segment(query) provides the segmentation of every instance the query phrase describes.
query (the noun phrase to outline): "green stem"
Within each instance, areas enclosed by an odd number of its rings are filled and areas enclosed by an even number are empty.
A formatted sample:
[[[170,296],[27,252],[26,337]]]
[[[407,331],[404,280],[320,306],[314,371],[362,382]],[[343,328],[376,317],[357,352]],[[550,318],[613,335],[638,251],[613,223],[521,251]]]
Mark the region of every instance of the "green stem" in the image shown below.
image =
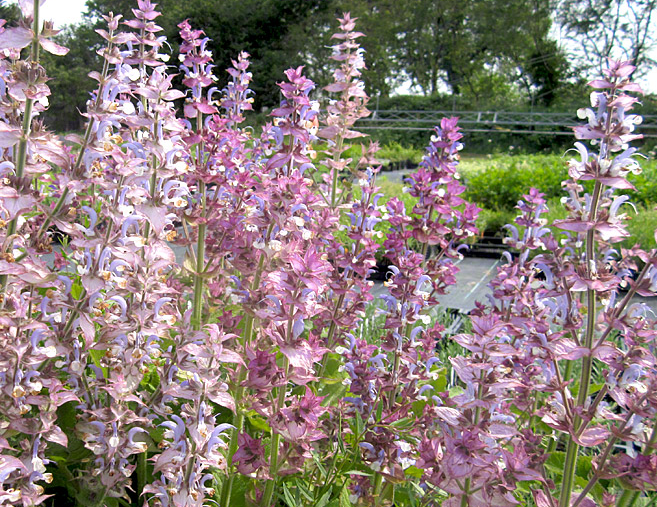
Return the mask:
[[[382,474],[378,473],[375,477],[374,488],[375,506],[378,507],[381,505],[383,494],[382,495],[383,485],[383,478]]]
[[[242,367],[239,374],[236,388],[235,397],[236,413],[233,422],[235,429],[232,433],[228,449],[227,458],[227,464],[228,476],[222,485],[220,500],[220,507],[229,507],[235,475],[232,469],[234,455],[237,451],[238,447],[238,439],[239,435],[242,431],[244,423],[244,415],[239,407],[240,401],[244,393],[244,388],[242,384],[246,378],[247,372],[246,368]],[[253,335],[255,321],[253,315],[247,315],[244,332],[244,348],[246,349],[250,343]],[[265,254],[261,252],[259,261],[252,285],[252,290],[256,290],[259,286],[262,273],[264,268]],[[272,224],[268,229],[267,238],[271,234]]]
[[[460,507],[468,507],[469,503],[468,500],[469,496],[469,492],[471,480],[472,479],[468,478],[465,480],[464,489],[464,494],[461,498]]]
[[[27,144],[31,133],[32,123],[32,116],[34,100],[26,97],[24,116],[23,114],[22,133],[18,146],[15,168],[16,180],[17,188],[20,188],[27,160]],[[34,33],[34,38],[32,42],[30,54],[30,59],[33,64],[38,64],[39,52],[39,45],[38,41],[39,33],[39,0],[34,0],[34,15],[32,28]],[[6,236],[7,239],[16,233],[19,216],[18,214],[8,224]],[[0,285],[2,288],[2,294],[5,294],[8,276],[3,274],[0,278]],[[9,240],[8,244],[11,252],[11,246],[13,242]]]
[[[566,507],[570,505],[570,498],[572,491],[574,481],[575,469],[579,447],[571,437],[568,441],[564,466],[564,470],[562,480],[562,488],[559,503],[559,507]]]
[[[569,435],[562,478],[562,488],[559,503],[560,507],[570,507],[570,499],[572,492],[579,449],[579,445],[574,441],[573,437]],[[580,378],[577,405],[583,408],[589,395],[593,359],[590,353],[582,359],[582,370]],[[591,351],[595,329],[596,311],[596,292],[590,288],[587,292],[587,320],[586,331],[583,346]],[[588,279],[593,277],[595,229],[587,230],[586,241],[586,254],[585,259]],[[601,183],[597,180],[594,187],[589,218],[590,223],[597,219],[597,211],[602,189]],[[576,416],[573,421],[573,429],[577,432],[581,419]]]
[[[40,25],[39,14],[40,4],[39,0],[33,0],[33,26],[34,38],[31,44],[31,60],[34,62],[38,62],[39,58],[39,52],[40,46],[39,41],[40,29]]]
[[[331,207],[335,208],[337,203],[336,202],[337,189],[338,171],[334,163],[333,171],[333,175],[331,195]],[[341,154],[344,141],[344,136],[343,138],[342,132],[337,141],[336,146],[334,153],[333,161],[336,162],[340,159]]]
[[[192,325],[194,330],[200,330],[202,323],[202,310],[203,306],[202,302],[203,288],[203,273],[205,269],[205,248],[206,224],[201,222],[198,229],[198,234],[196,260],[197,261],[194,288],[194,297],[192,319]],[[206,198],[206,190],[205,183],[200,183],[202,198],[202,209],[205,210]]]
[[[27,144],[31,131],[31,125],[33,105],[33,99],[27,99],[26,102],[24,116],[22,126],[22,135],[19,142],[16,165],[16,178],[19,186],[24,175],[24,171],[26,163],[27,153]],[[19,216],[18,215],[9,222],[7,233],[7,239],[15,233]]]
[[[279,452],[281,435],[272,429],[270,456],[270,471],[271,479],[266,484],[262,505],[266,507],[270,507],[273,497],[274,489],[276,485],[279,465]],[[279,412],[283,406],[285,400],[286,388],[286,384],[279,386],[275,411]],[[289,366],[289,362],[286,356],[283,357],[284,365],[285,378],[287,378]],[[292,319],[287,327],[291,328]]]
[[[137,494],[141,496],[147,483],[148,473],[148,466],[147,459],[148,451],[144,451],[144,452],[138,455],[137,462],[137,483],[138,485]]]

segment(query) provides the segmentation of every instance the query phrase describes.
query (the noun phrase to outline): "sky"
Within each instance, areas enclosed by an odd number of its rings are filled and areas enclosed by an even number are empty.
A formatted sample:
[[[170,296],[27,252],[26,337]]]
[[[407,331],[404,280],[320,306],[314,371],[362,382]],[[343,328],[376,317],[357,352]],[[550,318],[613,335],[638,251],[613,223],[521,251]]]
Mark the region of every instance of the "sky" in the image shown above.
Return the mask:
[[[82,20],[82,14],[86,9],[85,4],[87,0],[46,0],[45,4],[40,8],[41,16],[44,20],[52,20],[55,24],[55,28],[61,28],[63,25],[77,23]]]
[[[77,23],[82,21],[82,14],[86,9],[85,4],[87,0],[46,0],[45,4],[41,7],[42,19],[51,20],[55,23],[55,28],[60,28],[67,24]],[[645,91],[652,93],[657,93],[657,68],[653,68],[648,75],[639,81],[640,84]]]

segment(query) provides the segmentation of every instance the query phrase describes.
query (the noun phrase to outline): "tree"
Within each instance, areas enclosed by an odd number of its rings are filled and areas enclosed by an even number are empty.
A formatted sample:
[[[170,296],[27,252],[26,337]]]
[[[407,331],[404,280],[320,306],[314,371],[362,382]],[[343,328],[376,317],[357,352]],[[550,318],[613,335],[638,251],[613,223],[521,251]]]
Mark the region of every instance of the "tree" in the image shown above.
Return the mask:
[[[227,69],[240,51],[247,51],[251,56],[251,70],[254,77],[253,88],[256,93],[256,108],[276,105],[280,99],[276,82],[282,81],[284,70],[290,67],[303,65],[307,45],[320,40],[317,34],[309,41],[298,36],[302,26],[307,25],[313,26],[315,18],[322,18],[324,13],[333,3],[329,0],[185,0],[161,0],[158,4],[158,9],[163,15],[156,21],[162,26],[175,55],[179,39],[177,24],[188,18],[193,27],[203,29],[210,40],[208,47],[213,53],[218,70],[215,74],[220,78],[219,87],[225,83],[223,69]],[[88,0],[87,4],[91,18],[98,19],[100,15],[111,10],[130,18],[130,10],[137,3],[133,0]]]
[[[0,0],[0,19],[6,20],[10,25],[16,23],[20,18],[20,10],[17,4],[8,4],[7,0]]]
[[[556,19],[562,30],[562,37],[569,42],[571,56],[577,63],[578,68],[590,75],[597,74],[604,68],[608,57],[620,58],[631,61],[638,67],[634,77],[644,76],[656,62],[650,55],[650,50],[657,47],[657,0],[559,0],[556,12]]]
[[[84,126],[85,118],[81,116],[79,110],[85,111],[85,105],[97,83],[87,76],[89,72],[100,69],[102,64],[95,50],[99,48],[102,41],[89,24],[81,24],[67,27],[57,36],[57,41],[69,49],[69,53],[64,57],[52,55],[46,52],[42,52],[42,63],[51,79],[48,83],[52,92],[49,112],[46,116],[49,127],[57,132],[80,130]]]
[[[550,0],[413,0],[405,2],[397,2],[397,17],[399,21],[397,37],[397,54],[402,66],[412,79],[427,94],[436,93],[441,83],[447,84],[454,94],[460,94],[462,88],[475,86],[471,79],[486,72],[504,68],[522,68],[533,53],[539,53],[547,38],[550,27]]]

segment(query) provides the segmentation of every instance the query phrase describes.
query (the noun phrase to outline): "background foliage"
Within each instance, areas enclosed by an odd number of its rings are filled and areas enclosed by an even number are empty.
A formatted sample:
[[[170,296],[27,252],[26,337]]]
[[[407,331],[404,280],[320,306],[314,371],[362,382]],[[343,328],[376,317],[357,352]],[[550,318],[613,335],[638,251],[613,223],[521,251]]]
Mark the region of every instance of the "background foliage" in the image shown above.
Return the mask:
[[[159,21],[175,55],[180,40],[176,25],[183,19],[204,27],[218,68],[228,68],[232,57],[240,50],[250,52],[254,77],[255,111],[269,110],[277,105],[280,98],[276,84],[286,67],[305,65],[305,73],[321,87],[329,83],[331,78],[329,66],[331,24],[335,17],[348,10],[359,19],[359,29],[368,35],[361,40],[369,64],[362,77],[371,96],[373,108],[463,110],[529,110],[569,111],[584,99],[587,73],[596,69],[607,54],[602,50],[589,52],[588,59],[582,58],[580,47],[585,47],[592,32],[618,45],[633,33],[645,35],[633,47],[641,65],[650,63],[648,53],[654,42],[645,30],[656,4],[655,0],[638,2],[637,14],[612,33],[608,18],[619,9],[620,0],[515,0],[511,1],[491,0],[404,0],[235,0],[160,0],[159,7],[163,13]],[[82,122],[75,105],[84,103],[91,82],[87,76],[88,69],[100,64],[95,50],[101,41],[93,29],[100,27],[100,14],[111,11],[130,17],[131,0],[87,0],[88,13],[83,24],[67,27],[60,37],[71,50],[66,60],[46,56],[44,64],[53,78],[53,110],[58,112],[50,119],[51,127],[59,131],[79,130]],[[380,134],[382,142],[392,140],[421,147],[425,136]],[[528,150],[560,148],[562,140],[550,138],[529,140]],[[553,19],[558,20],[563,36],[570,42],[566,49],[552,39]],[[422,96],[394,97],[402,83],[411,84]],[[472,150],[486,139],[475,139],[468,144]],[[0,15],[14,7],[1,7]]]

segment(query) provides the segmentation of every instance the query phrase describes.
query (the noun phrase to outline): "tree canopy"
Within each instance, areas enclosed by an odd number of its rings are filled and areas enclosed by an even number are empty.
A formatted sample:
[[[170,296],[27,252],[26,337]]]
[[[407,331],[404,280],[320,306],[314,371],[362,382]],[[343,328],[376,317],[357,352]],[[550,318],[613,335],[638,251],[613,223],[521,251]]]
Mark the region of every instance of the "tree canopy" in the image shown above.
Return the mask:
[[[544,107],[554,106],[573,84],[573,71],[596,65],[616,46],[635,49],[629,57],[641,64],[649,63],[648,50],[655,41],[649,29],[657,0],[404,0],[184,0],[160,0],[158,8],[163,14],[157,21],[164,31],[174,56],[179,43],[178,23],[187,18],[194,27],[202,28],[210,40],[208,47],[214,54],[220,86],[224,84],[225,75],[220,69],[226,69],[241,50],[251,55],[256,110],[274,107],[280,99],[277,85],[287,68],[305,65],[304,72],[321,87],[330,81],[331,34],[334,30],[336,17],[347,11],[358,18],[358,29],[368,35],[361,39],[367,65],[363,78],[371,96],[387,97],[402,83],[409,83],[426,95],[447,94],[478,107],[506,100]],[[69,97],[65,102],[52,104],[57,111],[57,129],[77,129],[81,120],[75,107],[82,107],[93,84],[86,74],[100,66],[96,52],[101,40],[93,30],[103,27],[102,14],[112,11],[130,19],[137,0],[88,0],[85,23],[67,28],[60,36],[61,42],[72,49],[66,58],[47,57],[46,66],[53,79],[52,86],[66,92],[53,95]],[[568,53],[551,37],[553,19],[558,21],[563,32],[581,48],[578,54],[589,54],[587,61]],[[0,1],[0,16],[12,17],[12,6]],[[618,21],[619,11],[626,14]],[[177,65],[175,57],[168,64]]]

